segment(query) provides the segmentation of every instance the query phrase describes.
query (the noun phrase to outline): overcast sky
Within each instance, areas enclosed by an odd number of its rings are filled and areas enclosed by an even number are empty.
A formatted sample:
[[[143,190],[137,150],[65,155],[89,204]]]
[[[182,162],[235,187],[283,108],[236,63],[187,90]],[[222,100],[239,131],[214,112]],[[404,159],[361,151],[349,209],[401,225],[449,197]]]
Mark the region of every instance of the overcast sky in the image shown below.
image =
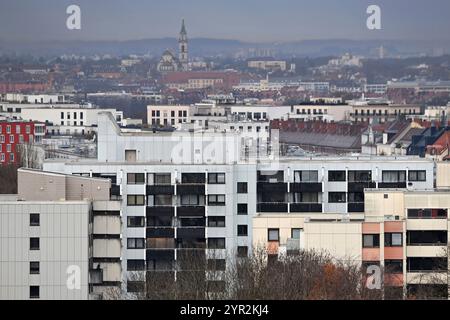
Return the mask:
[[[189,37],[202,37],[251,41],[255,42],[345,38],[350,39],[411,39],[450,40],[450,0],[444,0],[203,0],[0,0],[0,39],[25,41],[34,40],[65,40],[70,39],[93,40],[123,40],[168,37],[178,36],[181,18],[185,18]],[[81,7],[82,17],[82,31],[69,31],[66,27],[66,7],[71,4],[77,4]],[[369,4],[378,4],[382,11],[382,30],[369,31],[366,27],[366,9]]]

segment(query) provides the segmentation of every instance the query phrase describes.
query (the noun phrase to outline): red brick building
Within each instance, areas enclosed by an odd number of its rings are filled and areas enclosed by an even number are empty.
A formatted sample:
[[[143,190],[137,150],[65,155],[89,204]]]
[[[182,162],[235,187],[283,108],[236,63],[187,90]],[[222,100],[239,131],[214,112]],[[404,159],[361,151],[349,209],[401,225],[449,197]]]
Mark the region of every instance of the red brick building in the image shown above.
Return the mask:
[[[28,143],[40,143],[45,133],[45,124],[43,123],[19,121],[0,121],[0,165],[12,164],[18,162],[18,145]]]

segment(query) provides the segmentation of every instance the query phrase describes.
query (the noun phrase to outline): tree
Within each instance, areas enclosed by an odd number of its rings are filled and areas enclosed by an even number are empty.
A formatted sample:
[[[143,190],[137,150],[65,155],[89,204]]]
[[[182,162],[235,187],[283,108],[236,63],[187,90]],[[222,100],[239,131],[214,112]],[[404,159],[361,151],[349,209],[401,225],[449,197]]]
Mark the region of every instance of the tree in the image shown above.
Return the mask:
[[[7,165],[0,165],[0,194],[17,194],[17,172],[18,166],[14,164],[9,164]]]

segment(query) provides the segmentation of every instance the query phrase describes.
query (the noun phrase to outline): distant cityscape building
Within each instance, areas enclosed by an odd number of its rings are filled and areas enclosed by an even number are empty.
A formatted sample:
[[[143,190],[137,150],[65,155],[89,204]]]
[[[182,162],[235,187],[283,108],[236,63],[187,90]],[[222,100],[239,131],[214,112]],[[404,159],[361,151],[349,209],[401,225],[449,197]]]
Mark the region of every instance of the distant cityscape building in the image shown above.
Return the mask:
[[[179,45],[179,51],[178,58],[168,49],[164,52],[157,66],[157,70],[162,73],[169,72],[184,71],[188,71],[189,62],[188,49],[188,39],[184,19],[183,19],[178,41]]]

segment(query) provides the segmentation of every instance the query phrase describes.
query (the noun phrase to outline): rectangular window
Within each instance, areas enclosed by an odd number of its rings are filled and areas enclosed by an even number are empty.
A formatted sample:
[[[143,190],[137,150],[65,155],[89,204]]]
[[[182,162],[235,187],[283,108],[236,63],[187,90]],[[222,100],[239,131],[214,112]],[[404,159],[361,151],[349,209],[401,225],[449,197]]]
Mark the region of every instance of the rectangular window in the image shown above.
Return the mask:
[[[246,194],[248,191],[247,186],[247,182],[238,182],[237,185],[237,193],[244,194]]]
[[[38,213],[30,213],[30,226],[39,226],[40,224],[40,214]]]
[[[391,247],[402,246],[403,244],[403,234],[401,233],[385,233],[385,246],[387,247]]]
[[[208,176],[208,184],[225,184],[225,173],[209,173]]]
[[[297,182],[318,182],[318,171],[311,171],[308,170],[304,171],[295,171],[294,176],[294,181]]]
[[[246,225],[238,225],[237,228],[237,235],[240,236],[248,236],[248,226]]]
[[[328,181],[333,182],[347,181],[346,180],[346,172],[344,171],[329,171],[328,174]]]
[[[208,238],[208,249],[225,249],[225,238]]]
[[[411,181],[416,181],[414,182],[423,181],[421,182],[426,181],[426,172],[425,170],[421,170],[419,171],[409,171],[408,174],[408,180]]]
[[[181,205],[188,206],[195,206],[200,205],[200,199],[199,195],[181,195]]]
[[[127,198],[127,206],[144,206],[145,204],[145,196],[143,195],[128,195]]]
[[[379,243],[380,235],[378,234],[364,234],[363,237],[363,248],[379,248]]]
[[[144,217],[136,216],[131,216],[127,218],[127,226],[130,227],[144,227],[145,225],[145,219]]]
[[[385,264],[384,265],[385,269],[385,273],[389,274],[390,273],[403,273],[403,260],[385,260]]]
[[[346,193],[344,192],[329,192],[328,195],[328,202],[331,203],[345,203],[346,201]]]
[[[243,258],[247,257],[248,255],[248,246],[238,246],[237,249],[237,256]]]
[[[130,271],[144,271],[145,269],[145,260],[127,260],[127,270]]]
[[[14,135],[10,135],[9,139],[10,143],[14,143]]]
[[[268,229],[268,241],[279,241],[279,229]]]
[[[372,179],[371,175],[372,175],[371,171],[348,171],[348,182],[370,182]]]
[[[30,250],[40,250],[40,238],[35,237],[31,237],[33,238],[30,238]]]
[[[208,227],[225,227],[225,217],[221,216],[209,216],[208,219]]]
[[[39,274],[40,272],[40,262],[39,262],[34,261],[30,262],[30,274]]]
[[[237,204],[237,214],[240,215],[247,215],[248,213],[248,205],[246,204]]]
[[[143,238],[128,238],[127,241],[127,248],[130,249],[144,249],[145,247],[145,239]]]
[[[225,195],[208,195],[208,205],[213,206],[224,206],[225,204]]]
[[[206,182],[205,175],[204,173],[182,173],[182,183],[185,184],[203,184]]]
[[[387,183],[405,182],[406,180],[406,171],[383,171],[382,174],[382,182]]]
[[[30,295],[30,299],[38,299],[40,296],[40,287],[38,286],[30,286],[30,292],[29,290]]]
[[[64,112],[61,112],[60,117],[62,119],[64,119]]]
[[[134,184],[144,184],[145,182],[145,178],[144,173],[128,173],[127,176],[127,184],[131,185]]]
[[[301,231],[303,229],[297,228],[292,228],[291,231],[291,238],[294,239],[300,239]]]
[[[154,197],[153,205],[158,206],[172,206],[172,195],[156,195],[152,196]]]

